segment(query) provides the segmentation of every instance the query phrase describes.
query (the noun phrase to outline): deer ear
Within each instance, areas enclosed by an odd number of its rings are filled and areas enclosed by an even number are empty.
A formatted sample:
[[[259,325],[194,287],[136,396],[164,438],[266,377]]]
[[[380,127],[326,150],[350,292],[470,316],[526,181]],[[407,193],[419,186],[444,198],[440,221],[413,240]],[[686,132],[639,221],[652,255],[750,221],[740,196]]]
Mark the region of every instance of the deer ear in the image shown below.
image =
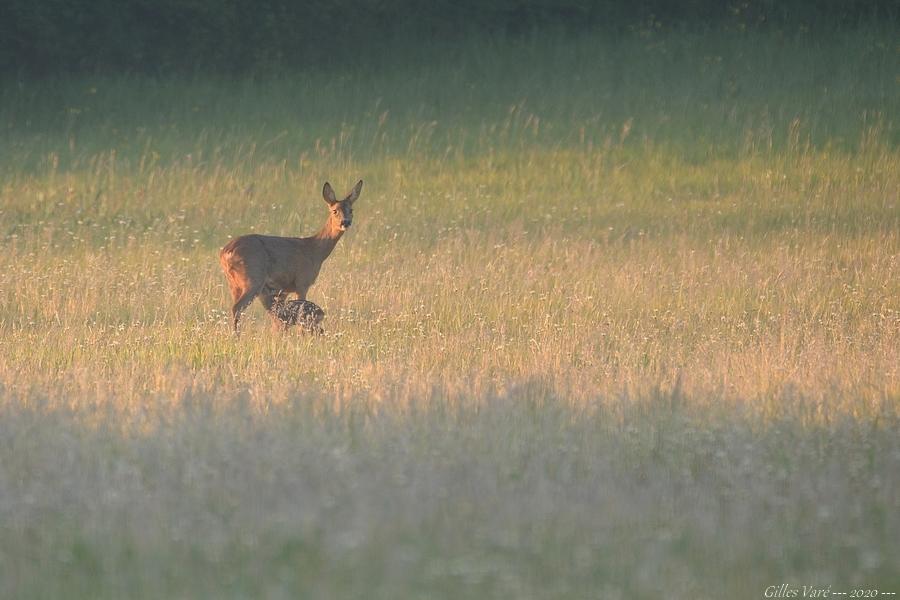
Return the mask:
[[[323,198],[329,205],[334,204],[337,202],[335,194],[329,182],[325,182],[323,189]]]
[[[352,191],[348,196],[345,201],[349,202],[351,204],[357,200],[360,194],[363,185],[363,181],[361,179],[355,186]]]

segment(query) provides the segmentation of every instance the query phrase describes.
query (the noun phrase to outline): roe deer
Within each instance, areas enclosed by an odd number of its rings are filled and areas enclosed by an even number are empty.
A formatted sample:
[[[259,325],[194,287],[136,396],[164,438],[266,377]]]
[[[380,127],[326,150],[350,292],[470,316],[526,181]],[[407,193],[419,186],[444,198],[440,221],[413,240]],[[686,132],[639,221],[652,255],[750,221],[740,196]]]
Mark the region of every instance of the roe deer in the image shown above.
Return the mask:
[[[305,300],[309,289],[315,281],[323,263],[352,222],[352,205],[358,199],[363,183],[361,179],[345,199],[338,201],[330,184],[325,182],[322,195],[329,207],[329,216],[321,230],[313,236],[300,238],[252,234],[235,238],[222,248],[219,255],[221,265],[227,280],[234,302],[232,309],[234,334],[238,334],[238,325],[242,311],[258,296],[269,313],[276,299],[283,301],[288,293],[296,293],[300,300]]]
[[[299,325],[302,331],[319,335],[323,334],[324,330],[321,324],[325,315],[324,311],[316,304],[308,300],[296,300],[286,301],[277,297],[272,307],[272,313],[284,331],[292,325]]]

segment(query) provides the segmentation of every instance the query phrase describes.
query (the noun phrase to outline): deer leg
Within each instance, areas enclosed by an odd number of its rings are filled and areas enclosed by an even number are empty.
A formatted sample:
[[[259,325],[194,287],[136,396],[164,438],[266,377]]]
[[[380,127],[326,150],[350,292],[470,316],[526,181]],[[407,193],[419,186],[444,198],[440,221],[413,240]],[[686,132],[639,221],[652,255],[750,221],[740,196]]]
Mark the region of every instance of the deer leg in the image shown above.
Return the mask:
[[[243,292],[236,300],[232,308],[233,324],[233,331],[236,336],[238,333],[238,326],[241,314],[259,293],[262,286],[254,286],[256,287]],[[237,292],[233,295],[237,296]]]

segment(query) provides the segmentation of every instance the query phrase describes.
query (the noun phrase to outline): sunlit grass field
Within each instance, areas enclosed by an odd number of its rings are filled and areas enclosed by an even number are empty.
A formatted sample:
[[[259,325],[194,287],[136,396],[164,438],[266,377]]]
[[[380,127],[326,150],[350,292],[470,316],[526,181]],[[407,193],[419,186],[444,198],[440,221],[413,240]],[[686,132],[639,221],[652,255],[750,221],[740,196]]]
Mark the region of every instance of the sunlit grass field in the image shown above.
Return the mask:
[[[617,38],[554,35],[382,52],[357,68],[319,68],[256,80],[90,77],[0,86],[0,596],[14,598],[763,598],[766,587],[784,584],[900,592],[900,166],[895,31],[863,30],[814,35],[637,32]],[[350,228],[309,294],[327,313],[323,338],[274,332],[258,302],[246,313],[242,337],[229,334],[230,297],[216,259],[219,247],[239,233],[311,235],[325,222],[324,181],[345,194],[359,177],[366,182]]]

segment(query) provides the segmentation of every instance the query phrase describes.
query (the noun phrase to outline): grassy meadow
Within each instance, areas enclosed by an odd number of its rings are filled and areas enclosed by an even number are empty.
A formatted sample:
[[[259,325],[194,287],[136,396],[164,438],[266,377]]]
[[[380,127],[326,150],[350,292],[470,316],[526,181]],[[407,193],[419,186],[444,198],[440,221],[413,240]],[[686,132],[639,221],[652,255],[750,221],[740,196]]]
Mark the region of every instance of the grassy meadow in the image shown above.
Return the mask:
[[[767,586],[787,584],[900,593],[900,162],[896,31],[864,28],[827,34],[638,32],[618,37],[546,35],[379,52],[364,65],[242,80],[94,76],[3,84],[0,91],[0,598],[762,598]],[[229,334],[230,299],[216,254],[230,237],[248,232],[310,236],[325,222],[322,183],[330,181],[340,196],[360,177],[366,181],[352,223],[309,294],[327,313],[323,338],[273,332],[258,302],[246,314],[240,340]]]

